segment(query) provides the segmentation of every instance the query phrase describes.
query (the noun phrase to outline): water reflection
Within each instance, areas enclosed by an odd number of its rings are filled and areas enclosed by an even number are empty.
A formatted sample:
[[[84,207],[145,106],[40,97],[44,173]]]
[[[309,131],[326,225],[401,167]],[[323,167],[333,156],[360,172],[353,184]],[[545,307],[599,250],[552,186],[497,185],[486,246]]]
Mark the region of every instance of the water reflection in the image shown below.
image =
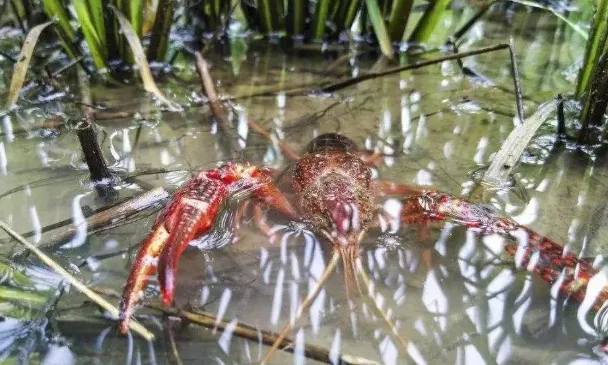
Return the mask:
[[[77,358],[73,352],[69,348],[69,346],[65,345],[58,345],[54,344],[49,347],[42,361],[42,365],[73,365],[77,363]]]
[[[8,164],[5,147],[4,146],[4,142],[0,142],[0,175],[4,177],[7,173],[7,168]]]
[[[75,196],[72,202],[72,218],[73,224],[75,231],[73,238],[67,243],[62,246],[63,249],[67,249],[80,247],[86,242],[87,238],[87,229],[88,225],[81,208],[81,200],[87,195],[83,194]]]

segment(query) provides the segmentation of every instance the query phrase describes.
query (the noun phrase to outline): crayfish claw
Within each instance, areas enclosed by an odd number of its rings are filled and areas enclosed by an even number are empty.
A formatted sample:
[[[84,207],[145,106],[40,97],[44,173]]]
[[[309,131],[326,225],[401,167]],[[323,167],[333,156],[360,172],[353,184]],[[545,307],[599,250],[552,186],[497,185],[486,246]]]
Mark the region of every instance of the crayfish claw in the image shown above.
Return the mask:
[[[160,254],[159,265],[159,281],[161,292],[162,301],[164,306],[170,306],[173,302],[175,294],[175,286],[179,259],[187,246],[193,240],[202,232],[207,232],[212,225],[212,221],[209,216],[215,216],[218,208],[210,209],[210,206],[200,202],[193,202],[192,199],[183,199],[180,209],[178,211],[178,217],[174,227],[171,228],[171,232],[163,249]]]
[[[144,242],[136,257],[126,285],[124,289],[119,311],[119,331],[124,334],[127,332],[129,321],[134,309],[135,304],[139,301],[149,277],[156,271],[157,259],[160,252],[169,235],[168,231],[165,229],[164,225],[160,224],[154,229],[152,233]]]
[[[172,202],[158,218],[153,227],[153,232],[146,240],[137,255],[125,287],[120,308],[119,328],[122,333],[126,333],[129,319],[133,312],[134,307],[140,298],[149,276],[157,272],[157,266],[162,301],[163,305],[168,306],[172,304],[175,294],[175,285],[178,260],[190,241],[203,234],[209,230],[222,202],[226,198],[227,190],[222,182],[208,179],[204,176],[194,179],[186,186],[176,193]]]
[[[231,194],[245,191],[251,193],[259,201],[277,209],[290,217],[295,217],[296,213],[284,196],[272,182],[270,175],[266,172],[248,164],[228,163],[212,170],[201,171],[174,194],[172,201],[159,216],[153,226],[151,234],[144,242],[137,255],[125,287],[120,305],[119,322],[120,332],[126,333],[129,320],[147,282],[149,276],[155,274],[158,268],[158,275],[163,306],[170,306],[174,301],[178,262],[185,248],[194,240],[209,232],[222,204]]]

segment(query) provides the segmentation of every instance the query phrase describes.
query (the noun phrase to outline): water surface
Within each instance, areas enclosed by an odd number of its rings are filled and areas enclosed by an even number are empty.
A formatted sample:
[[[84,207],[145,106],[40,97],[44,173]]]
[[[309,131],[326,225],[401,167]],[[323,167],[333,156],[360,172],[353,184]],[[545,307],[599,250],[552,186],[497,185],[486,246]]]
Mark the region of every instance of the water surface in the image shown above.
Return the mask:
[[[382,151],[387,155],[374,173],[381,179],[467,195],[473,184],[474,171],[486,166],[516,123],[515,101],[507,51],[472,57],[463,63],[478,75],[465,75],[454,61],[361,83],[332,95],[290,95],[281,91],[246,98],[264,88],[280,86],[285,90],[371,69],[374,57],[353,57],[348,67],[327,68],[341,54],[323,55],[312,52],[283,53],[280,49],[252,44],[236,75],[228,53],[220,50],[210,57],[212,74],[222,95],[241,96],[232,101],[234,129],[243,139],[227,143],[200,95],[200,85],[192,63],[183,63],[161,78],[163,88],[170,97],[187,106],[183,112],[161,112],[139,86],[111,87],[93,84],[94,103],[107,112],[124,111],[127,117],[98,120],[102,149],[112,170],[122,180],[118,185],[120,200],[137,195],[157,185],[173,191],[198,168],[209,169],[229,159],[282,169],[293,164],[274,143],[248,130],[245,120],[255,120],[299,152],[315,136],[325,132],[339,132],[355,140],[362,149]],[[303,344],[316,344],[338,353],[386,364],[463,364],[600,363],[593,349],[603,329],[591,312],[586,315],[575,301],[556,296],[556,290],[533,274],[517,268],[502,248],[505,237],[484,237],[453,224],[436,223],[428,240],[420,239],[417,227],[388,224],[383,231],[370,232],[360,253],[379,302],[408,344],[406,355],[371,304],[358,303],[353,313],[349,308],[340,267],[290,335],[295,341],[295,354],[276,353],[273,364],[313,363],[302,356]],[[91,286],[121,292],[138,245],[149,232],[159,205],[100,230],[78,229],[73,237],[49,247],[54,232],[42,233],[41,228],[65,219],[79,223],[92,211],[107,205],[91,187],[72,121],[79,118],[79,107],[66,96],[58,100],[21,109],[4,117],[0,129],[0,216],[20,232],[31,232],[28,239],[44,247],[65,267]],[[114,323],[72,288],[57,289],[61,279],[30,256],[23,255],[21,247],[0,234],[2,257],[21,267],[33,283],[12,285],[42,295],[27,305],[6,301],[0,349],[11,363],[29,357],[33,363],[115,363],[152,364],[183,363],[243,364],[259,361],[267,349],[258,343],[161,316],[152,310],[140,309],[137,317],[159,337],[154,343],[118,335]],[[329,247],[307,230],[300,230],[274,214],[269,219],[279,234],[271,243],[248,218],[235,235],[239,241],[215,252],[187,249],[180,262],[177,306],[211,313],[234,326],[238,322],[279,333],[316,281],[332,255]],[[489,202],[504,214],[592,260],[600,259],[605,245],[605,162],[555,143],[555,116],[540,130],[516,171],[517,189],[502,193]],[[512,35],[523,80],[525,115],[530,116],[542,102],[574,89],[564,72],[583,53],[583,41],[570,33],[551,16],[538,13],[513,15],[508,21],[499,12],[475,26],[460,50],[507,42]],[[152,279],[144,301],[158,304],[157,283]],[[388,211],[398,209],[402,201],[394,198],[380,201]],[[403,57],[402,62],[412,62],[423,58]],[[68,126],[57,130],[54,119]]]

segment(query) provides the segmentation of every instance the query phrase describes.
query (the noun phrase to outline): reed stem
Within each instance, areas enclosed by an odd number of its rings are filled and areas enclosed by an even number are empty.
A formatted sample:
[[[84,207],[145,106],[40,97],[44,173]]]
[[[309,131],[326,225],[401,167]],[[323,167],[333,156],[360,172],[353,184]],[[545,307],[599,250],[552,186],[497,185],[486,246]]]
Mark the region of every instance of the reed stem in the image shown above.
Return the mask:
[[[414,1],[412,0],[396,0],[393,4],[388,24],[388,31],[391,42],[399,42],[402,40],[408,21]]]
[[[437,0],[429,4],[429,6],[416,26],[410,37],[409,41],[413,43],[423,43],[428,42],[435,29],[448,6],[451,0]]]
[[[86,76],[83,70],[79,68],[78,73],[82,104],[82,120],[77,127],[77,136],[83,152],[85,161],[88,167],[91,179],[100,197],[107,200],[112,200],[117,196],[117,192],[114,188],[113,178],[108,168],[100,147],[93,124],[94,116],[92,105],[92,98],[88,81]]]
[[[154,24],[152,28],[152,33],[147,53],[148,61],[160,61],[164,60],[166,54],[168,42],[169,33],[172,22],[173,14],[173,7],[170,0],[159,0],[155,17]]]

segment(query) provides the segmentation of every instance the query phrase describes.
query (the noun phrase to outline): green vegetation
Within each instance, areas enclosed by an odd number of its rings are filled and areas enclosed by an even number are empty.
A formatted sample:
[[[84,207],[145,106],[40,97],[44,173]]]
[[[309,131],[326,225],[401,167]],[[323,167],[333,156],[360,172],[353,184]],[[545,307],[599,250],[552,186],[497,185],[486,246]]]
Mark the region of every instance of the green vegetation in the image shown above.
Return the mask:
[[[66,52],[73,60],[85,53],[90,57],[96,69],[114,71],[124,65],[133,65],[134,59],[127,42],[121,33],[119,20],[109,11],[109,7],[115,7],[128,20],[138,37],[150,36],[146,54],[149,61],[166,61],[168,54],[170,33],[176,19],[176,14],[181,15],[183,29],[192,30],[193,36],[201,39],[203,34],[225,35],[228,24],[239,21],[246,29],[268,37],[285,36],[304,42],[338,41],[341,35],[351,31],[356,21],[362,37],[377,41],[383,54],[392,58],[392,47],[394,43],[403,41],[414,4],[414,0],[320,0],[313,2],[306,0],[274,0],[226,1],[215,0],[178,2],[173,0],[158,0],[154,8],[151,1],[136,0],[132,1],[114,0],[106,2],[99,0],[40,0],[47,19],[56,19],[56,30]],[[450,0],[442,0],[427,5],[409,40],[413,42],[426,42],[449,5]],[[84,39],[84,46],[80,48],[79,33]],[[30,0],[22,0],[31,7]]]
[[[579,142],[586,143],[590,143],[597,139],[599,133],[598,128],[604,124],[604,117],[608,104],[608,0],[599,0],[597,3],[586,47],[586,50],[582,67],[579,72],[575,94],[576,98],[582,101],[583,104],[580,116],[580,122],[582,126],[579,136]]]
[[[30,320],[35,312],[33,309],[43,306],[47,301],[50,294],[48,290],[37,290],[32,280],[20,269],[2,259],[0,262],[0,315],[26,320]]]
[[[53,26],[67,56],[75,60],[85,59],[85,64],[92,64],[102,77],[116,79],[117,75],[125,76],[124,70],[135,65],[139,67],[146,90],[153,92],[165,104],[175,107],[154,84],[148,62],[167,62],[171,52],[191,53],[189,49],[171,47],[172,32],[188,33],[192,38],[194,48],[202,49],[208,39],[223,40],[229,38],[236,56],[233,61],[238,71],[239,50],[247,47],[240,35],[235,37],[229,26],[238,24],[237,29],[273,39],[282,38],[298,43],[338,43],[355,39],[374,45],[388,58],[392,58],[396,45],[403,42],[426,45],[434,35],[446,12],[450,11],[451,0],[438,0],[425,3],[412,0],[235,0],[231,1],[211,0],[179,2],[175,0],[135,1],[115,0],[40,0],[39,6],[34,0],[11,1],[14,15],[23,31],[31,32],[33,41],[24,43],[25,57],[20,56],[16,66],[7,109],[16,103],[37,38],[43,27],[34,27],[53,21]],[[599,137],[608,101],[608,0],[600,0],[596,3],[593,20],[588,34],[555,4],[540,3],[528,0],[515,0],[508,2],[489,0],[478,8],[477,12],[452,38],[455,42],[493,5],[504,6],[508,4],[542,9],[550,12],[587,40],[586,52],[573,95],[581,104],[579,141],[589,143]]]
[[[133,59],[125,40],[121,33],[118,19],[112,17],[108,7],[113,6],[128,18],[139,37],[142,35],[142,25],[143,14],[146,9],[143,0],[126,1],[122,0],[103,1],[99,0],[73,0],[69,2],[58,0],[42,0],[45,13],[48,17],[57,19],[58,25],[58,32],[66,51],[72,58],[83,52],[75,45],[76,37],[76,31],[72,26],[68,14],[71,14],[69,7],[73,9],[88,49],[88,53],[97,69],[102,70],[109,67],[110,62],[118,59],[130,65]]]
[[[288,0],[285,8],[282,1],[270,0],[258,0],[255,5],[251,5],[249,1],[240,1],[249,28],[257,32],[268,35],[275,33],[283,33],[305,41],[337,41],[340,35],[351,30],[357,20],[359,24],[360,35],[367,37],[372,35],[377,39],[383,54],[392,57],[392,43],[403,41],[414,1],[410,0],[340,0],[336,1],[322,0],[316,1],[315,7],[311,7],[308,0]],[[428,5],[417,25],[416,36],[410,37],[410,41],[426,41],[425,37],[432,33],[443,13],[449,4],[450,0],[441,0]]]

